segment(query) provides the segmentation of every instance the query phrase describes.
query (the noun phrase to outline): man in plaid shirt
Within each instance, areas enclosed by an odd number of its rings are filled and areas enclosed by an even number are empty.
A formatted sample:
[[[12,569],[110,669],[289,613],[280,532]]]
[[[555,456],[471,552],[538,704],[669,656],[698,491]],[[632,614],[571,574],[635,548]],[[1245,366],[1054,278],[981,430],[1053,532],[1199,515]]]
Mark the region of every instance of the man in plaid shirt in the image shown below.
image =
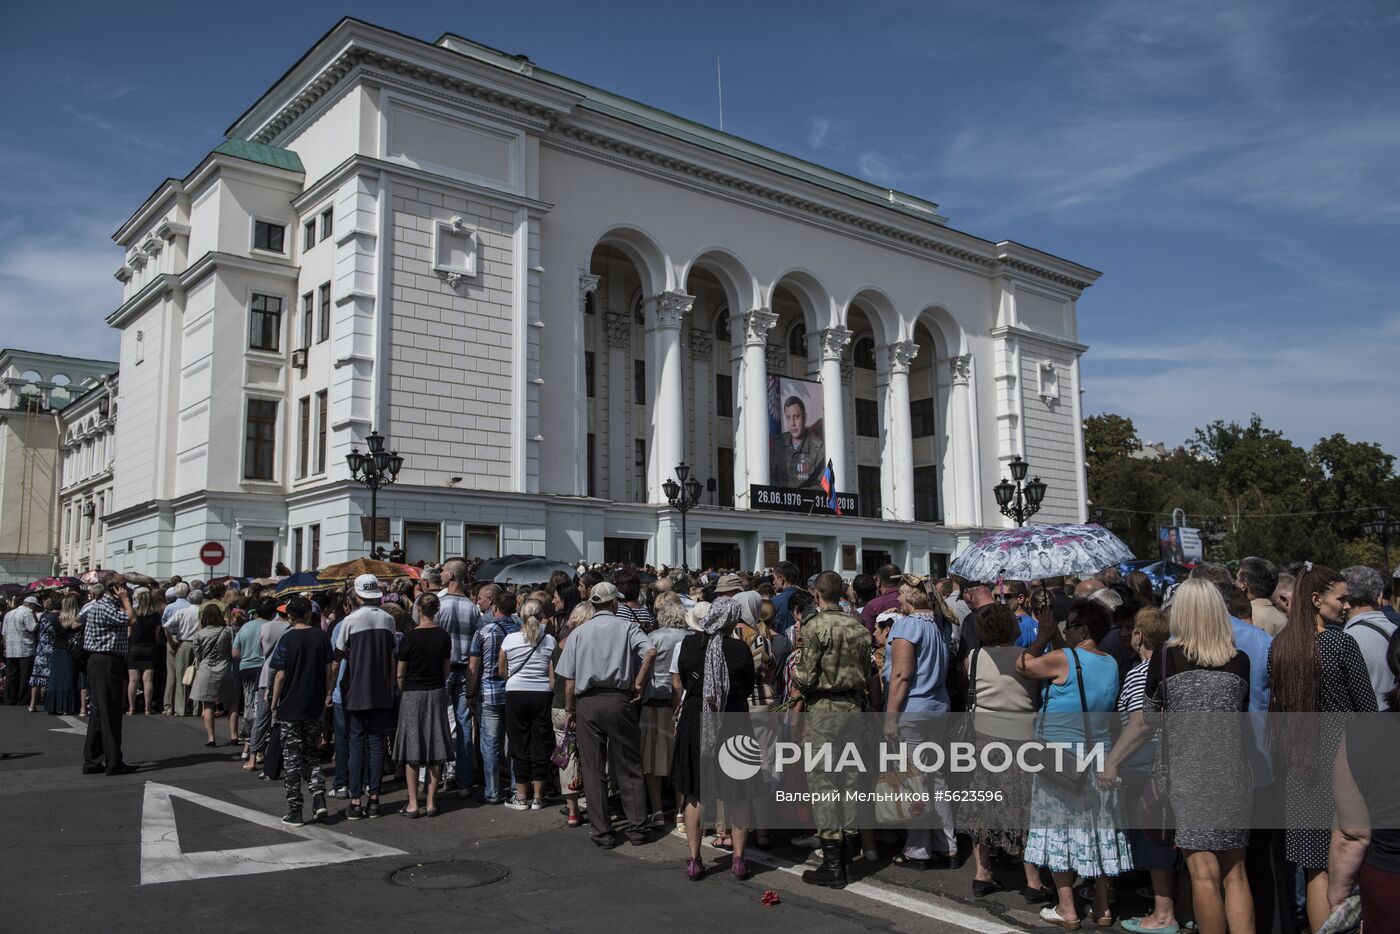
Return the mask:
[[[84,617],[83,647],[89,654],[86,669],[91,705],[84,748],[83,774],[94,774],[105,771],[108,776],[128,773],[136,770],[123,761],[121,741],[129,632],[135,618],[124,577],[116,573],[94,587],[104,592],[90,606]]]
[[[466,798],[474,780],[474,745],[472,741],[472,724],[473,688],[470,664],[472,643],[484,621],[478,608],[466,594],[468,573],[466,561],[453,558],[444,564],[441,572],[446,591],[439,594],[440,608],[436,620],[438,625],[447,632],[451,641],[451,655],[447,686],[450,711],[456,722],[456,759],[454,780],[459,798]]]
[[[479,726],[484,778],[484,802],[496,805],[504,800],[500,787],[499,765],[504,753],[504,716],[506,704],[505,679],[499,677],[496,662],[504,637],[520,629],[520,623],[513,615],[516,608],[516,595],[501,590],[493,599],[493,617],[480,628],[472,642],[470,652],[470,670],[473,682],[479,685],[475,693],[480,701]]]

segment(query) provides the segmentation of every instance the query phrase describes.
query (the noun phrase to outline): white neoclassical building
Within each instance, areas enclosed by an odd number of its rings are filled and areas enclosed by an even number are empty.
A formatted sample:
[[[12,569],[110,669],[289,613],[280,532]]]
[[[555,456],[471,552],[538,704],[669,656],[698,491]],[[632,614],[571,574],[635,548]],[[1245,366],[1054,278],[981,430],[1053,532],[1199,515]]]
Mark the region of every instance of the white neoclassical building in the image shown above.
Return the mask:
[[[1085,500],[1075,302],[1098,272],[1020,244],[986,240],[951,228],[935,204],[843,175],[586,85],[449,33],[431,44],[347,18],[335,26],[229,128],[226,140],[185,177],[164,182],[120,229],[122,302],[107,320],[122,332],[118,433],[106,563],[160,574],[197,572],[200,543],[223,543],[232,573],[265,573],[274,560],[302,568],[364,553],[370,494],[351,479],[345,457],[375,429],[405,458],[399,480],[377,502],[411,559],[526,551],[559,558],[763,567],[783,558],[850,571],[892,559],[912,569],[932,569],[982,531],[1004,525],[991,492],[1011,458],[1022,454],[1048,486],[1042,518],[1082,520]],[[839,491],[857,494],[857,514],[794,514],[763,509],[750,492],[768,483],[774,423],[767,382],[774,376],[807,381]],[[679,516],[667,506],[663,484],[684,461],[706,489],[681,541]]]
[[[58,415],[59,447],[57,520],[58,574],[75,576],[92,569],[104,567],[106,518],[113,501],[118,382],[116,373],[93,380],[93,385],[72,400]]]

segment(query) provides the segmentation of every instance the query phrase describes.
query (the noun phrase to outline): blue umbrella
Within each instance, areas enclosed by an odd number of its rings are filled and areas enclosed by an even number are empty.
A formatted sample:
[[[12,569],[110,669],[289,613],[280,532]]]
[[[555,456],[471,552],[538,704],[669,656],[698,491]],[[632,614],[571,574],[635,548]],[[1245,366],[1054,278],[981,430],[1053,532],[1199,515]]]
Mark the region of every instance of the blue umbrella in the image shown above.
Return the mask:
[[[284,593],[310,591],[325,588],[330,585],[318,579],[316,571],[303,571],[285,578],[276,585],[274,592],[280,595]]]

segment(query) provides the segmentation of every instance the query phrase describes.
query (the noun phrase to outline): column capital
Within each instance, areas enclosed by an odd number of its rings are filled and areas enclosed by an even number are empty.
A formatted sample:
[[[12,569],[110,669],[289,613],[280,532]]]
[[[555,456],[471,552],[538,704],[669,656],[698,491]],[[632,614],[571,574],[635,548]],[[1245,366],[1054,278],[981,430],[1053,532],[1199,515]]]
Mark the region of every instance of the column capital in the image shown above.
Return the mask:
[[[845,349],[849,344],[854,333],[843,326],[830,327],[819,332],[821,343],[821,349],[822,359],[837,359],[841,358]]]
[[[950,356],[947,360],[952,380],[953,385],[966,385],[969,381],[971,376],[972,354],[962,354]]]
[[[886,348],[888,355],[889,370],[891,374],[905,374],[909,372],[910,366],[918,351],[918,345],[913,341],[897,341],[888,344]]]
[[[628,315],[608,311],[605,316],[605,327],[607,343],[610,347],[626,349],[630,344],[631,324]]]
[[[654,313],[650,323],[650,328],[661,329],[679,330],[683,319],[690,311],[695,301],[694,297],[685,293],[676,291],[667,291],[653,297]]]
[[[581,273],[579,277],[579,294],[580,312],[582,315],[586,302],[587,296],[597,290],[601,277],[586,273]]]
[[[744,333],[744,343],[749,346],[766,344],[768,335],[777,323],[779,315],[767,308],[759,307],[746,312],[740,315]]]
[[[713,354],[714,338],[711,330],[700,328],[692,328],[690,332],[690,344],[691,356],[694,361],[707,363],[711,361]]]

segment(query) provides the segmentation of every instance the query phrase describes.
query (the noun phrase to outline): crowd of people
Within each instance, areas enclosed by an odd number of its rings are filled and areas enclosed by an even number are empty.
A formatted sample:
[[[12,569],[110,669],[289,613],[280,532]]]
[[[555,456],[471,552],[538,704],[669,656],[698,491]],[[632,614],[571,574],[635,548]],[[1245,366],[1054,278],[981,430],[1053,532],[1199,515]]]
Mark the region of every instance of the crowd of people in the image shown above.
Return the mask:
[[[249,773],[284,783],[288,824],[326,819],[329,798],[343,799],[346,819],[379,818],[384,780],[404,780],[408,798],[394,813],[408,819],[437,817],[446,794],[516,810],[539,810],[555,800],[567,827],[587,826],[594,843],[606,849],[669,829],[688,842],[687,876],[705,878],[704,839],[732,852],[728,870],[743,880],[749,846],[770,847],[777,833],[738,801],[708,800],[704,772],[720,738],[717,714],[784,710],[882,713],[887,735],[923,729],[929,714],[972,711],[980,738],[1028,741],[1046,713],[1087,714],[1120,714],[1102,770],[1086,781],[1064,782],[1015,770],[977,773],[973,784],[1030,803],[1028,820],[989,806],[963,813],[935,804],[938,829],[806,828],[788,841],[821,850],[804,882],[838,888],[848,883],[853,859],[877,861],[881,844],[899,844],[892,863],[915,870],[954,866],[970,853],[977,899],[1004,890],[993,869],[1009,859],[1025,877],[1019,895],[1055,927],[1119,926],[1131,932],[1315,930],[1356,891],[1370,931],[1400,916],[1400,830],[1399,804],[1388,772],[1344,729],[1253,738],[1243,718],[1224,718],[1209,741],[1169,733],[1153,718],[1162,713],[1312,713],[1396,711],[1400,620],[1391,576],[1365,565],[1337,571],[1306,563],[1285,570],[1251,556],[1234,571],[1204,563],[1164,594],[1143,573],[1107,568],[1092,577],[1034,581],[927,580],[888,565],[848,580],[829,570],[806,579],[786,561],[766,574],[664,571],[647,583],[636,568],[580,568],[533,587],[473,580],[474,563],[454,558],[412,580],[359,575],[349,586],[281,596],[266,586],[174,579],[163,587],[131,587],[115,573],[86,588],[18,596],[4,617],[5,702],[55,714],[88,715],[83,772],[124,774],[123,716],[202,716],[206,746],[219,745],[219,720]],[[1154,768],[1168,745],[1173,762],[1167,795],[1180,815],[1205,800],[1237,823],[1177,827],[1173,838],[1139,829],[1122,808],[1154,797]],[[1195,759],[1210,744],[1260,749],[1229,775]],[[1153,909],[1140,917],[1117,918],[1114,893],[1141,876]],[[1252,819],[1275,800],[1299,827],[1271,830]],[[1299,768],[1324,780],[1295,783]]]

